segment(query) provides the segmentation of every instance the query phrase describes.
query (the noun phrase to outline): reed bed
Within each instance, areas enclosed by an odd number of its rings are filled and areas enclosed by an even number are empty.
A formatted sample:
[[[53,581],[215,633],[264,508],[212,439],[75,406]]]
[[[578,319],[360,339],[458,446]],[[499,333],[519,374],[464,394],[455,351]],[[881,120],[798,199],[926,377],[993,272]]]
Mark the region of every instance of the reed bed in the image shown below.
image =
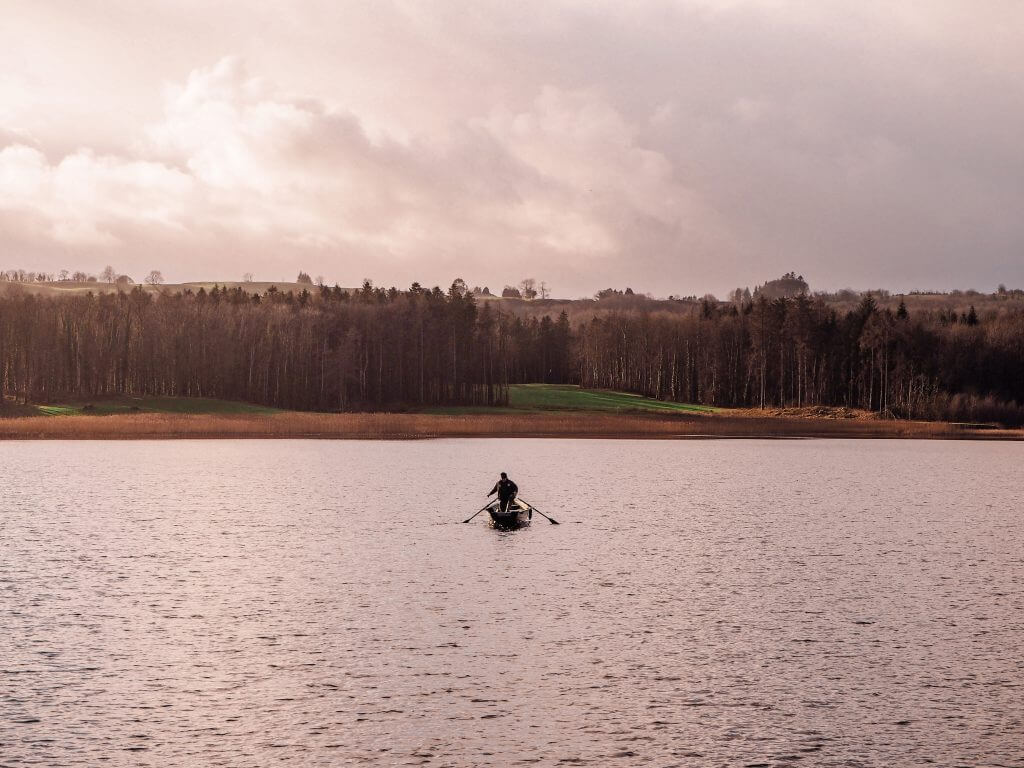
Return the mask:
[[[711,437],[734,438],[795,438],[806,437],[975,439],[1024,439],[1024,430],[1000,430],[945,423],[868,420],[848,420],[727,415],[681,417],[635,414],[593,413],[472,414],[458,415],[393,413],[328,414],[299,412],[288,412],[269,415],[159,414],[148,413],[98,416],[81,415],[0,419],[0,439],[69,439],[282,438],[365,439],[423,439],[443,437],[526,437],[670,439]]]

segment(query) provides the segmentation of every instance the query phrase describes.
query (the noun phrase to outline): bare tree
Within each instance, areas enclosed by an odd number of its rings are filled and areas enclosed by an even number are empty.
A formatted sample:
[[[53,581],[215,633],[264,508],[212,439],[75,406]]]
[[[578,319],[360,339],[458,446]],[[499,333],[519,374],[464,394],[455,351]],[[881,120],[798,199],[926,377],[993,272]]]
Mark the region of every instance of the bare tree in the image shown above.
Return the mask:
[[[243,276],[243,283],[250,283],[254,282],[254,274],[251,272],[246,272]]]
[[[149,284],[154,286],[162,284],[164,281],[162,274],[159,270],[153,270],[145,277],[145,283]]]
[[[539,288],[540,299],[547,299],[550,295],[550,291],[549,287],[545,281],[541,281]]]
[[[100,275],[102,280],[107,283],[113,283],[116,277],[117,277],[117,273],[112,266],[108,265],[103,269]]]
[[[533,278],[527,278],[520,281],[520,286],[522,297],[525,299],[531,299],[535,298],[537,294],[536,287],[536,280]]]
[[[818,297],[758,298],[737,312],[735,305],[690,297],[663,312],[648,312],[643,295],[610,289],[601,292],[614,310],[597,321],[584,309],[573,324],[564,310],[556,319],[509,299],[499,311],[487,301],[478,307],[455,290],[384,290],[367,281],[358,292],[269,290],[257,297],[242,289],[150,294],[131,301],[110,291],[39,299],[28,291],[0,291],[0,397],[25,402],[67,394],[82,399],[115,394],[223,397],[279,407],[325,411],[378,409],[395,405],[492,405],[505,403],[509,384],[541,382],[630,391],[664,400],[719,406],[822,405],[860,408],[888,416],[1024,424],[1024,377],[1004,374],[1024,369],[1024,350],[998,340],[1022,338],[1024,313],[1012,304],[995,312],[975,298],[943,309],[894,314],[871,295],[842,315]],[[520,295],[519,289],[508,286],[505,295]]]

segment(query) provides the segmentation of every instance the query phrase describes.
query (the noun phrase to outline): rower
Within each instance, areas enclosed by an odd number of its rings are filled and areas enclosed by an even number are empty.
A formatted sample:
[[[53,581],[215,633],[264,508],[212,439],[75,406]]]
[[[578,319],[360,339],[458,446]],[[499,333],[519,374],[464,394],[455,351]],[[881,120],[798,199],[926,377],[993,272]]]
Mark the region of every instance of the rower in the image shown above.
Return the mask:
[[[511,480],[510,480],[505,472],[501,472],[499,480],[487,495],[489,496],[498,493],[499,507],[502,512],[507,512],[510,503],[516,496],[518,492],[518,486]]]

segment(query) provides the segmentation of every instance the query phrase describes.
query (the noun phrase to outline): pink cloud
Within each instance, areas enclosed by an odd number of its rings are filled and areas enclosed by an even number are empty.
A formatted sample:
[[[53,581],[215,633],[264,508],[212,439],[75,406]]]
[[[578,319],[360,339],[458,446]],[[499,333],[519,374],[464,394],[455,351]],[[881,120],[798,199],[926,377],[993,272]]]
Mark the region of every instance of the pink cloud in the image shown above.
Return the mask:
[[[152,241],[171,236],[185,246],[182,266],[165,265],[166,272],[187,272],[187,254],[211,247],[210,238],[262,241],[262,249],[290,255],[298,263],[312,255],[335,254],[348,282],[358,278],[365,267],[345,263],[347,257],[386,263],[412,263],[435,254],[486,253],[499,260],[515,260],[522,268],[539,269],[552,259],[581,268],[587,260],[612,257],[622,249],[627,220],[638,216],[672,227],[688,217],[708,214],[673,176],[671,163],[658,152],[638,146],[636,129],[594,91],[566,92],[547,86],[525,111],[494,109],[485,117],[454,124],[448,131],[400,141],[386,137],[370,139],[357,117],[312,98],[284,95],[267,82],[250,77],[240,59],[228,58],[209,68],[193,71],[183,86],[167,88],[164,119],[149,126],[135,146],[136,157],[101,155],[82,149],[51,163],[39,150],[14,144],[0,152],[0,206],[33,212],[54,244],[129,254],[134,250],[152,250]]]

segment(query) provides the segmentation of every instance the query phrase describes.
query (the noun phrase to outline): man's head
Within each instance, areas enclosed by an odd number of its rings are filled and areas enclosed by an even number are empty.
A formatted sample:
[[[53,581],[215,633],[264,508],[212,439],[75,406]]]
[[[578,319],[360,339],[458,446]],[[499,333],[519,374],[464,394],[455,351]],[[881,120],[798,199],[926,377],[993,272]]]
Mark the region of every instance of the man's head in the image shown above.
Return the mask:
[[[501,472],[500,475],[501,479],[507,479],[507,475],[505,472]]]

